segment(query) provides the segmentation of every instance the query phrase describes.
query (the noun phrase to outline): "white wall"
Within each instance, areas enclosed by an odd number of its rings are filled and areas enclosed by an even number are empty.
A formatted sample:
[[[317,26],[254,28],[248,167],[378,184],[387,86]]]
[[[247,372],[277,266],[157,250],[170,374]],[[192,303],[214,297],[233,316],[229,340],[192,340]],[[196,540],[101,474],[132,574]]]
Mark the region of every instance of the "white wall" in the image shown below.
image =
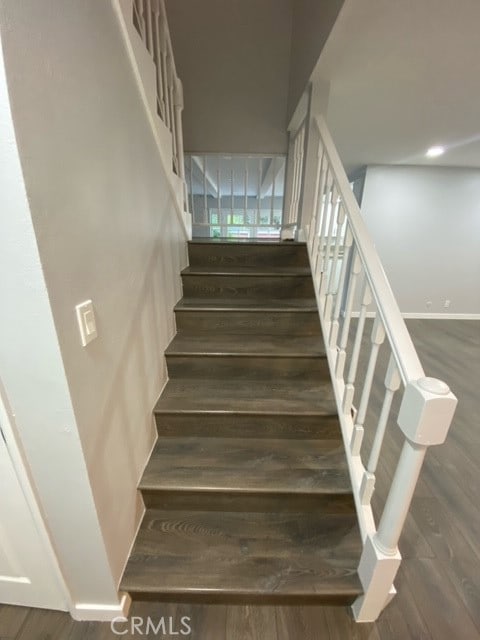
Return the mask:
[[[184,121],[185,150],[194,152],[271,153],[285,153],[287,149],[287,106],[292,16],[292,0],[178,0],[167,0],[166,4],[177,70],[183,83],[185,100]]]
[[[45,577],[43,606],[67,608],[69,597],[76,603],[101,601],[114,603],[116,596],[116,586],[113,581],[97,516],[53,319],[44,276],[41,265],[20,163],[8,98],[3,59],[0,51],[0,311],[0,372],[10,412],[9,421],[14,427],[20,450],[27,460],[24,475],[30,475],[33,479],[32,493],[41,495],[40,510],[46,515],[45,524],[63,576],[69,587],[69,593],[56,603],[49,599],[49,584],[56,579],[53,564],[50,575]],[[24,542],[33,534],[11,529],[17,523],[11,521],[4,523],[14,539],[16,535]],[[14,514],[2,512],[2,518],[9,518]],[[17,600],[18,605],[31,602]],[[27,565],[23,568],[27,572],[32,568]]]
[[[402,312],[416,314],[430,313],[469,314],[480,314],[480,170],[400,166],[375,166],[367,169],[362,205],[362,212],[374,240]],[[448,310],[444,305],[446,299],[451,301]]]
[[[151,411],[166,379],[162,353],[174,332],[172,307],[181,294],[179,272],[185,261],[185,240],[173,208],[167,182],[110,1],[7,0],[1,4],[0,23],[13,116],[36,240],[48,293],[42,290],[43,314],[49,314],[49,300],[55,326],[35,322],[39,312],[33,294],[37,287],[26,278],[24,289],[33,289],[28,308],[12,311],[12,323],[20,312],[19,328],[35,329],[36,341],[28,341],[29,349],[39,346],[31,358],[21,350],[21,332],[12,336],[10,347],[12,361],[18,353],[18,393],[26,405],[34,393],[36,410],[42,414],[42,422],[29,425],[31,411],[26,415],[24,428],[34,432],[37,459],[49,466],[49,490],[66,508],[58,527],[78,501],[75,488],[63,479],[61,469],[69,464],[68,454],[60,461],[59,443],[66,439],[59,425],[72,427],[74,440],[77,426],[101,528],[114,580],[118,582],[143,508],[135,489],[156,436]],[[74,306],[89,297],[94,301],[99,337],[85,348],[81,346],[74,314]],[[75,545],[88,540],[89,523],[73,518],[77,525],[68,542],[79,571],[95,593],[95,575],[87,575],[89,547],[74,552]],[[22,371],[34,367],[34,380],[42,386],[35,394],[27,376],[22,393]],[[51,393],[50,417],[41,397]],[[63,365],[67,381],[57,372]],[[32,230],[27,241],[35,244]],[[55,346],[55,330],[60,344]],[[43,435],[48,422],[48,438]]]
[[[313,71],[344,2],[343,0],[293,0],[293,9],[291,47],[289,82],[288,109],[288,115],[289,121],[299,101],[308,84]]]

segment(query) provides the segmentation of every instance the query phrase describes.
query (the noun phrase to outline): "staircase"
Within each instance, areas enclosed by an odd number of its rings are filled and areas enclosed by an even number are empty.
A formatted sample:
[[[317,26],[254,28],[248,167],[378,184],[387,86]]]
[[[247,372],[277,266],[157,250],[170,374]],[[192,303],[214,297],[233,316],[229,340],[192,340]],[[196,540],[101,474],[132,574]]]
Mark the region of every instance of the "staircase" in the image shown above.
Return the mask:
[[[189,243],[190,266],[182,272],[184,298],[175,306],[177,333],[166,352],[169,380],[155,408],[159,438],[139,486],[147,509],[120,587],[135,599],[205,602],[309,603],[349,604],[362,592],[356,570],[362,549],[353,498],[320,329],[306,246],[296,243],[195,240]]]

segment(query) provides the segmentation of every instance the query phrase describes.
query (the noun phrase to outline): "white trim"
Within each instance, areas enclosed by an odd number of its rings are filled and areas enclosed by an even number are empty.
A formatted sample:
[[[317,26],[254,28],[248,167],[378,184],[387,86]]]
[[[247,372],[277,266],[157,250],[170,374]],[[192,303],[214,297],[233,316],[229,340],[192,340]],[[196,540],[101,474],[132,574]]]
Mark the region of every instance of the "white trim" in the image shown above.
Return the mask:
[[[401,314],[404,319],[422,319],[467,320],[480,320],[480,314],[470,313],[430,313],[405,312]],[[372,311],[366,313],[366,318],[374,318],[377,314]],[[360,312],[356,311],[352,313],[352,318],[358,318]]]
[[[480,314],[458,313],[422,313],[409,312],[405,313],[402,313],[403,318],[408,319],[446,319],[469,320],[480,320]]]
[[[119,602],[114,604],[104,604],[82,603],[76,604],[70,611],[72,618],[78,621],[103,621],[107,622],[120,617],[127,618],[131,603],[131,599],[128,593],[119,592]]]
[[[58,557],[55,551],[53,541],[51,537],[51,532],[47,526],[48,520],[44,513],[28,464],[13,413],[9,403],[3,383],[0,377],[0,418],[3,413],[5,419],[1,421],[1,435],[4,439],[5,445],[32,516],[36,530],[40,539],[52,571],[52,578],[56,585],[62,601],[59,605],[59,610],[65,611],[70,609],[72,605],[72,599],[61,569]]]

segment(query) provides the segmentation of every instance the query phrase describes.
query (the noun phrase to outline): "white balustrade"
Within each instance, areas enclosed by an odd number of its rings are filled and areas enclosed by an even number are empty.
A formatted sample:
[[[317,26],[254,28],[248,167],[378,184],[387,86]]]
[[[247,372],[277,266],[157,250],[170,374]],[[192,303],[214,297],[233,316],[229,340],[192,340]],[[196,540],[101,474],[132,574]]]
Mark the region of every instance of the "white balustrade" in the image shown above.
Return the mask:
[[[426,377],[355,199],[336,149],[323,119],[319,116],[312,121],[316,124],[315,139],[319,139],[316,161],[315,180],[312,212],[303,211],[301,225],[307,243],[321,322],[347,456],[364,547],[358,569],[364,593],[352,606],[357,621],[374,621],[394,594],[393,582],[401,560],[397,547],[427,447],[444,442],[453,416],[457,400],[444,382]],[[382,455],[382,447],[390,429],[400,429],[405,438],[394,472],[377,528],[370,504],[377,482],[377,468]],[[302,124],[294,140],[293,183],[289,223],[297,222],[300,182],[306,171],[303,152],[305,130]],[[383,381],[380,376],[379,354],[385,350],[389,363]],[[393,400],[396,393],[401,393],[400,410],[392,417]],[[367,431],[371,445],[368,458],[364,460],[366,445],[361,445]],[[373,322],[369,341],[364,338],[365,326],[370,316]],[[376,412],[371,410],[374,384],[378,418],[372,418]],[[360,363],[363,374],[359,380]]]
[[[182,120],[183,100],[183,92],[181,82],[177,75],[175,65],[164,0],[133,0],[132,7],[132,14],[133,22],[147,50],[152,57],[156,72],[156,89],[157,113],[170,131],[172,136],[172,155],[173,169],[183,182],[185,211],[188,210],[188,194],[186,184],[184,162]]]

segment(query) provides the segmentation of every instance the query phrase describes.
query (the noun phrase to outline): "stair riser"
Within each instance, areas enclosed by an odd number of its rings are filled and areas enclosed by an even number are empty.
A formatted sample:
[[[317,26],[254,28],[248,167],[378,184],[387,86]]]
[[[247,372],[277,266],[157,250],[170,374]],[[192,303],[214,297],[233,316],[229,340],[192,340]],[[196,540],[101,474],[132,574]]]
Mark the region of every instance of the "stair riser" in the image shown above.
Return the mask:
[[[200,275],[182,274],[183,288],[184,297],[203,298],[210,298],[217,297],[220,303],[222,298],[249,298],[261,301],[265,299],[289,299],[310,298],[314,297],[313,283],[310,275],[306,276],[255,276],[223,275]]]
[[[223,267],[300,267],[309,267],[309,260],[305,245],[288,244],[276,245],[264,245],[218,244],[189,243],[188,249],[190,266]]]
[[[214,491],[210,492],[194,491],[167,491],[140,489],[146,508],[159,508],[166,510],[219,511],[289,513],[297,513],[303,511],[311,511],[324,514],[352,514],[353,519],[356,511],[352,494],[329,495],[325,494],[310,495],[305,493],[271,493],[265,494],[252,492],[244,493]]]
[[[317,380],[328,379],[329,373],[326,358],[288,357],[223,356],[180,356],[166,355],[169,378],[199,378],[222,379],[228,376],[229,378],[266,380],[273,377],[277,379],[288,378],[286,379]]]
[[[223,437],[309,439],[335,440],[341,442],[342,438],[338,418],[334,416],[302,415],[249,415],[205,413],[183,414],[176,413],[172,414],[156,413],[155,416],[159,437]]]
[[[285,312],[277,313],[273,312],[221,311],[176,311],[176,325],[178,331],[208,331],[225,334],[232,333],[238,334],[243,333],[248,334],[253,333],[271,335],[317,335],[320,330],[318,314],[316,311],[310,312]]]
[[[164,591],[159,587],[156,591],[139,591],[129,588],[128,592],[132,600],[136,602],[157,602],[165,603],[169,602],[178,603],[210,605],[220,604],[266,606],[270,605],[283,606],[302,606],[306,605],[323,606],[350,606],[359,597],[360,593],[317,594],[313,592],[306,594],[258,593],[252,594],[222,592],[221,587],[214,590],[210,589],[203,591],[186,590]]]

